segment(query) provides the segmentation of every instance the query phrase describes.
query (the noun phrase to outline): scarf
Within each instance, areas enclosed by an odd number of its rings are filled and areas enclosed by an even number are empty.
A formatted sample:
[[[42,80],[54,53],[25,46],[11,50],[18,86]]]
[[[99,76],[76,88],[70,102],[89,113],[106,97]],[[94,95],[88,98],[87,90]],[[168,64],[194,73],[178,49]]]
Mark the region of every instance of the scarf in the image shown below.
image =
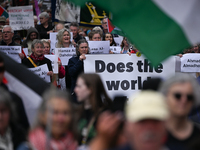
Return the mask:
[[[50,144],[50,150],[76,150],[78,145],[74,138],[72,133],[68,131],[63,137],[58,140],[51,138],[49,142]],[[30,132],[29,136],[29,140],[32,146],[37,149],[40,150],[45,150],[46,148],[46,136],[45,131],[41,128],[36,128],[36,129],[31,132]]]
[[[44,58],[44,55],[42,55],[38,57],[34,55],[34,54],[33,52],[30,56],[37,65],[38,61],[40,61],[44,60],[45,56]]]

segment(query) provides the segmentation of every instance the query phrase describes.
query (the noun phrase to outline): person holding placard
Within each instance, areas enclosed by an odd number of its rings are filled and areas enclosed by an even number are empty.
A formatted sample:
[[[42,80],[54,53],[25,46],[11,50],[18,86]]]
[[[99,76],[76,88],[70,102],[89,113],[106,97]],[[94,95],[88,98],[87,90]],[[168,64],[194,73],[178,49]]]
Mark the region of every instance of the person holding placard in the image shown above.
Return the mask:
[[[70,58],[68,64],[68,70],[71,80],[71,91],[73,98],[74,102],[77,102],[75,92],[74,94],[74,90],[76,83],[76,81],[79,75],[84,71],[83,68],[83,60],[85,60],[86,59],[85,54],[88,54],[89,52],[88,42],[84,39],[82,39],[78,41],[76,48],[76,54],[77,56]]]
[[[31,49],[32,47],[32,55],[31,53],[30,57],[26,58],[23,62],[23,64],[29,68],[33,68],[41,65],[47,64],[47,66],[49,70],[50,71],[46,74],[52,77],[53,75],[52,67],[51,62],[50,60],[45,57],[44,56],[44,44],[42,43],[43,42],[37,39],[35,39],[32,44]]]
[[[2,38],[2,42],[1,40],[0,45],[9,46],[22,46],[14,42],[13,38],[14,34],[14,32],[12,28],[10,27],[12,26],[6,25],[5,25],[2,30],[3,35]],[[20,58],[23,59],[24,59],[25,55],[23,53],[19,53]]]
[[[56,47],[59,48],[74,48],[74,47],[71,41],[70,42],[71,36],[71,35],[68,29],[64,28],[60,30],[59,29],[57,36],[56,36],[58,41]],[[70,77],[68,71],[68,66],[65,66],[65,78],[62,79],[61,82],[65,82],[67,90],[68,88],[69,90],[71,86],[71,82]]]
[[[121,46],[121,54],[127,54],[125,53],[130,54],[130,50],[129,43],[126,37],[124,37],[122,42],[120,46]]]

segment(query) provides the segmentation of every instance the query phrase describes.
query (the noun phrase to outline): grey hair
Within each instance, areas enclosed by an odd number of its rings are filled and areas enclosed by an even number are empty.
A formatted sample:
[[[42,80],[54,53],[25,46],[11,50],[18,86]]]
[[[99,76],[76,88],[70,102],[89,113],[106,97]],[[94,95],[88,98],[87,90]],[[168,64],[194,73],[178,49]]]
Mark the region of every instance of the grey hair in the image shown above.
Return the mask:
[[[37,16],[33,15],[35,16],[33,18],[38,20]]]
[[[15,108],[14,102],[13,104],[12,99],[9,93],[10,92],[8,92],[4,89],[1,87],[0,88],[0,94],[1,92],[0,97],[0,105],[2,105],[6,106],[6,109],[7,107],[10,113],[10,123],[15,123],[17,118]]]
[[[56,46],[57,48],[61,48],[63,45],[62,40],[64,32],[67,31],[70,37],[71,40],[71,35],[68,29],[64,28],[63,29],[59,30],[56,36],[57,40],[58,40],[58,42]],[[71,44],[71,41],[70,42]]]
[[[88,54],[89,52],[89,46],[88,42],[84,39],[82,39],[78,41],[76,45],[76,55],[79,56],[80,56],[80,54],[79,50],[80,44],[85,43],[87,43],[88,47]]]
[[[56,23],[55,29],[57,32],[57,27],[58,25],[62,25],[64,29],[65,27],[66,26],[62,23],[58,23],[57,25]]]
[[[41,44],[44,48],[44,45],[42,41],[38,39],[34,39],[32,43],[31,48],[34,49],[36,44]]]
[[[43,44],[46,43],[49,45],[50,48],[50,43],[48,39],[42,39],[41,41]]]
[[[79,24],[76,22],[72,22],[71,21],[70,26],[73,26],[79,28]]]
[[[160,88],[160,92],[164,94],[166,96],[168,94],[169,90],[171,87],[173,85],[177,83],[184,83],[189,82],[191,85],[193,90],[194,98],[194,104],[196,105],[200,104],[200,98],[199,100],[200,96],[200,87],[196,80],[195,79],[195,78],[188,74],[184,73],[176,73],[176,75],[167,80],[161,84]]]
[[[65,91],[60,90],[55,88],[50,88],[52,89],[49,89],[44,92],[42,101],[38,109],[38,110],[34,126],[33,127],[33,128],[42,127],[46,127],[46,124],[41,120],[41,116],[43,116],[47,110],[51,110],[52,109],[50,105],[49,107],[49,102],[54,98],[58,98],[63,99],[67,104],[68,102],[68,106],[69,104],[72,112],[73,110],[73,106],[72,105],[70,101],[71,101],[71,98],[69,93]],[[71,113],[73,116],[73,112]]]
[[[39,14],[39,18],[42,17],[49,18],[49,14],[47,12],[43,12]]]
[[[14,33],[14,31],[10,25],[5,25],[2,30],[2,33],[5,28],[10,28],[12,33]]]
[[[101,24],[103,24],[103,20],[109,18],[106,16],[101,20]]]
[[[102,27],[96,26],[92,29],[92,31],[96,31],[99,32],[101,37],[103,37],[103,30],[100,28]]]

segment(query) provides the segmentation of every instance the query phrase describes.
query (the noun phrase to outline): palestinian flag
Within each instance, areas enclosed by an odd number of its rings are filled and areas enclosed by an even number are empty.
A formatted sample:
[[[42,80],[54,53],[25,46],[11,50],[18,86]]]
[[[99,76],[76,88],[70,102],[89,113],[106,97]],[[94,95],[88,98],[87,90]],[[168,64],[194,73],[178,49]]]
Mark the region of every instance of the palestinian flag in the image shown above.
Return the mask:
[[[10,17],[9,16],[6,10],[0,5],[0,16],[4,16],[6,18]]]
[[[169,56],[182,52],[186,48],[190,46],[195,44],[200,43],[200,16],[199,18],[200,10],[200,0],[108,0],[93,0],[97,5],[97,6],[102,8],[111,12],[113,16],[112,23],[121,29],[126,35],[131,43],[135,43],[136,47],[151,61],[154,65],[157,64]],[[87,0],[73,0],[74,3],[78,5],[83,6]]]
[[[111,22],[109,18],[107,18],[107,22],[108,32],[112,33],[113,34],[122,35],[120,36],[125,36],[125,34],[126,33],[122,32],[122,30],[117,27],[114,26]]]
[[[25,109],[28,119],[30,125],[33,123],[37,110],[40,104],[42,99],[41,96],[45,90],[49,88],[51,86],[42,79],[30,71],[24,66],[21,64],[17,63],[11,58],[5,54],[1,52],[0,51],[0,55],[3,57],[5,64],[6,71],[5,73],[5,77],[4,82],[5,80],[9,89],[9,90],[15,93],[22,99]]]

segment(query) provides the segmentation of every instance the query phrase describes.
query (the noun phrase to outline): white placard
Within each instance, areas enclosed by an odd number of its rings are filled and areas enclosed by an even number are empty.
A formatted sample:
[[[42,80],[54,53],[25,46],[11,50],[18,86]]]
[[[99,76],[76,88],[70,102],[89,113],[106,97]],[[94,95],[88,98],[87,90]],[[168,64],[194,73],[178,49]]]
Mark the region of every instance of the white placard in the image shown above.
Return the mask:
[[[123,40],[123,36],[118,36],[120,37],[114,37],[114,41],[116,42],[117,46],[120,46]]]
[[[23,48],[24,54],[25,52],[26,57],[28,57],[28,48]]]
[[[68,64],[68,62],[70,58],[76,55],[76,49],[74,48],[56,48],[55,50],[55,54],[58,55],[58,56],[61,60],[63,66],[69,65]]]
[[[189,54],[184,54],[181,58],[181,72],[200,72],[200,54],[196,53],[187,53]]]
[[[105,88],[112,99],[115,95],[117,95],[121,94],[126,96],[129,97],[136,92],[141,89],[145,81],[151,79],[151,77],[160,77],[165,79],[175,74],[175,57],[171,57],[161,64],[159,64],[157,68],[153,67],[150,67],[149,63],[151,63],[149,61],[142,56],[138,58],[134,53],[130,56],[126,54],[114,54],[110,55],[86,55],[86,59],[84,61],[84,72],[87,73],[97,73],[100,75],[105,87]]]
[[[0,46],[0,51],[6,54],[16,61],[16,62],[21,63],[21,58],[19,57],[19,53],[21,53],[21,46]]]
[[[57,55],[43,55],[50,60],[52,65],[53,72],[54,74],[58,74],[58,57],[56,58]]]
[[[43,79],[47,82],[50,83],[51,82],[50,77],[50,76],[46,74],[49,72],[47,64],[45,64],[34,68],[28,68],[28,69]]]
[[[91,54],[109,54],[110,45],[110,41],[88,41],[89,46],[90,50],[89,49],[90,53]]]
[[[33,8],[31,4],[30,6],[26,6],[14,7],[9,7],[8,10],[9,14],[9,18],[10,24],[13,30],[26,30],[30,28],[30,27],[34,27],[33,10]]]
[[[110,51],[111,51],[116,54],[120,54],[121,50],[121,47],[117,46],[110,46]]]
[[[51,49],[51,53],[54,49],[55,51],[56,46],[58,41],[56,37],[57,36],[57,32],[52,32],[54,33],[50,33]],[[71,36],[70,41],[74,40],[73,39],[73,34],[74,33],[70,32]]]

